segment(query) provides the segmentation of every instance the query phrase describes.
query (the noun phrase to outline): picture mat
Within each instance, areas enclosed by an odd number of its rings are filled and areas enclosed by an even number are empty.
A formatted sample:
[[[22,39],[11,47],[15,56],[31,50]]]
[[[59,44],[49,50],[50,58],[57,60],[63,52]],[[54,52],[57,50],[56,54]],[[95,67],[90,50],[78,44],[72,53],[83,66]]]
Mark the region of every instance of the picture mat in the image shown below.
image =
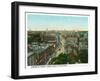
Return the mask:
[[[20,6],[19,9],[19,40],[20,38],[19,43],[19,74],[20,76],[23,75],[21,76],[26,75],[34,75],[47,74],[68,73],[80,72],[84,72],[95,71],[95,39],[94,41],[95,37],[95,12],[94,10],[78,9],[64,8],[48,7],[30,6]],[[26,67],[25,69],[25,58],[27,63],[27,60],[25,54],[26,50],[25,49],[26,42],[25,41],[25,22],[26,24],[25,19],[25,12],[38,12],[53,13],[60,13],[64,14],[62,13],[69,14],[77,14],[77,13],[79,14],[90,15],[89,17],[88,32],[88,44],[89,42],[88,49],[88,64],[69,64],[61,66],[53,67],[42,67],[36,68]]]

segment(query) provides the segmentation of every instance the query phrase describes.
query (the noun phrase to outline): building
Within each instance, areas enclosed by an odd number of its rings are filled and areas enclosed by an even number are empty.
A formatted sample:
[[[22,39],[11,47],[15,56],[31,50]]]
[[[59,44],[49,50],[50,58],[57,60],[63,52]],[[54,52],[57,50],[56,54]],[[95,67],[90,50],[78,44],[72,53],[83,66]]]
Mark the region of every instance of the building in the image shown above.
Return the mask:
[[[75,54],[77,54],[79,50],[79,33],[74,31],[67,31],[64,37],[65,39],[65,52],[68,54],[72,52]]]

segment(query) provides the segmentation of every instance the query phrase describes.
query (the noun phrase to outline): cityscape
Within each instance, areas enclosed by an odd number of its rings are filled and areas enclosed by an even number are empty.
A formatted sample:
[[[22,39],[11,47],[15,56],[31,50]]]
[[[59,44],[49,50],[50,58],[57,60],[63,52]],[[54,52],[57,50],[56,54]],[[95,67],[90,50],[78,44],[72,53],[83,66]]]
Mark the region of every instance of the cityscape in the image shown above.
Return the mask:
[[[68,31],[64,30],[58,31],[53,30],[51,31],[45,30],[47,31],[34,31],[30,30],[26,33],[28,33],[28,47],[27,45],[28,53],[28,58],[27,56],[28,60],[28,66],[37,65],[50,65],[67,64],[73,64],[88,63],[88,31]]]
[[[85,15],[81,15],[67,14],[62,14],[44,13],[31,13],[27,12],[26,15],[26,25],[27,37],[26,35],[27,41],[27,64],[28,66],[39,65],[52,65],[69,64],[77,64],[88,63],[88,21],[89,17]]]

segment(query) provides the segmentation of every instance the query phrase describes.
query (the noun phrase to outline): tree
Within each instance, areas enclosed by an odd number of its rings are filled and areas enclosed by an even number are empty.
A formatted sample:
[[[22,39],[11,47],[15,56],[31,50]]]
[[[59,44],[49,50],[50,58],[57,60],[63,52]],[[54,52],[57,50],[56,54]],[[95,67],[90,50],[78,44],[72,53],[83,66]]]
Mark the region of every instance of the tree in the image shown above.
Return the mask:
[[[36,42],[40,43],[41,42],[41,38],[40,34],[42,33],[38,32],[30,32],[32,33],[28,32],[28,44],[31,44],[32,42]]]
[[[77,55],[73,54],[75,53],[70,53],[69,55],[68,53],[67,59],[69,64],[75,64],[78,60]]]
[[[78,55],[78,59],[79,59],[81,63],[88,63],[88,50],[86,49],[82,50],[81,49]]]
[[[60,56],[52,58],[50,62],[50,64],[67,64],[67,54],[65,54],[61,53],[61,54],[58,55]]]

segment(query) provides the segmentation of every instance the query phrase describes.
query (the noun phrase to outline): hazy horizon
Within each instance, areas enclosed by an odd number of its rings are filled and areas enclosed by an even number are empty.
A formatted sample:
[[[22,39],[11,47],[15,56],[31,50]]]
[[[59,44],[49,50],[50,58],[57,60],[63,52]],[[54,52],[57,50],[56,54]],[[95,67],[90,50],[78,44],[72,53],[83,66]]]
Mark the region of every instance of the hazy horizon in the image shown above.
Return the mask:
[[[27,28],[27,30],[43,31],[46,30],[44,31],[49,30],[51,30],[49,31],[54,30],[59,30],[57,31],[61,30],[65,30],[74,31],[72,30],[79,31],[83,31],[83,30],[87,31],[88,29],[88,16],[77,16],[69,15],[71,16],[67,15],[52,15],[48,14],[50,15],[46,14],[35,13],[29,14],[31,13],[26,13]]]

